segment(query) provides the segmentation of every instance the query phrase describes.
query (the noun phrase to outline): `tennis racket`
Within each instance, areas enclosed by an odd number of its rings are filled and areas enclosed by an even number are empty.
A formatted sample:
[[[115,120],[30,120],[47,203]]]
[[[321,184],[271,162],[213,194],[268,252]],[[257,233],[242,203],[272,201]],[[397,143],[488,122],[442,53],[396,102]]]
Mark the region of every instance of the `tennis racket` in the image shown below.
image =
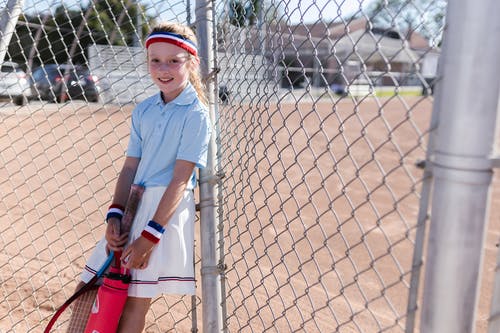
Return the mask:
[[[110,253],[110,254],[103,265],[90,281],[88,282],[81,288],[77,291],[69,298],[64,302],[62,306],[58,309],[49,322],[45,329],[44,333],[49,333],[55,323],[59,317],[67,308],[70,304],[81,296],[95,288],[96,282],[101,278],[112,262],[114,257],[114,253]]]
[[[119,321],[128,296],[128,289],[131,277],[129,273],[128,269],[121,267],[121,256],[122,252],[115,252],[115,261],[110,270],[102,285],[99,289],[96,297],[84,332],[89,333],[99,332],[100,333],[115,333],[118,327]],[[134,184],[131,188],[124,216],[121,221],[120,229],[120,233],[126,233],[130,231],[134,217],[137,211],[139,203],[144,191],[144,187],[139,185]]]
[[[114,264],[120,271],[120,262],[121,252],[117,253],[111,252],[103,265],[96,273],[93,278],[77,291],[68,299],[63,304],[56,312],[51,319],[45,329],[43,333],[49,333],[57,320],[60,316],[68,307],[72,303],[81,296],[90,291],[97,288],[96,284],[99,280],[113,263],[114,258]],[[138,206],[145,188],[142,185],[132,184],[130,190],[124,215],[120,228],[120,233],[129,232],[131,228],[134,217],[137,212]],[[116,268],[113,268],[114,274],[116,274]]]

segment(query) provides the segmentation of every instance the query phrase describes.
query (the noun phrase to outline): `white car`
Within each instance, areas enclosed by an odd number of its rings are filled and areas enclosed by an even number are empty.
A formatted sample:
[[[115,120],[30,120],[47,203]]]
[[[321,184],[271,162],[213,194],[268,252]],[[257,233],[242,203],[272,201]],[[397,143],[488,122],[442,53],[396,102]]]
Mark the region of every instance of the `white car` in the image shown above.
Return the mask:
[[[0,98],[7,98],[14,102],[17,105],[25,105],[31,97],[31,91],[30,84],[28,78],[26,74],[20,67],[17,63],[6,61],[1,65],[0,74]]]

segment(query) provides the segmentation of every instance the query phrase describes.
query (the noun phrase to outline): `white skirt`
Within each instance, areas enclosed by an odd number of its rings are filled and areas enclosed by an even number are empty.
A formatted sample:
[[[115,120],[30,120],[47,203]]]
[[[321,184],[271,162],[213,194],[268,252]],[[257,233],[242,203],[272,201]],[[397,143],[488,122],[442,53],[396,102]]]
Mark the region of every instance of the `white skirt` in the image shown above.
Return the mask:
[[[191,295],[195,294],[194,261],[194,229],[195,211],[194,196],[192,190],[186,190],[182,199],[174,215],[165,227],[165,231],[160,241],[154,248],[149,260],[148,266],[144,269],[131,269],[131,281],[127,294],[132,297],[153,298],[163,294],[176,294]],[[132,226],[129,243],[138,238],[146,225],[155,213],[158,205],[166,187],[150,187],[145,190]],[[87,282],[91,279],[104,263],[107,257],[106,250],[106,241],[104,237],[98,242],[87,263],[81,275],[82,282]]]

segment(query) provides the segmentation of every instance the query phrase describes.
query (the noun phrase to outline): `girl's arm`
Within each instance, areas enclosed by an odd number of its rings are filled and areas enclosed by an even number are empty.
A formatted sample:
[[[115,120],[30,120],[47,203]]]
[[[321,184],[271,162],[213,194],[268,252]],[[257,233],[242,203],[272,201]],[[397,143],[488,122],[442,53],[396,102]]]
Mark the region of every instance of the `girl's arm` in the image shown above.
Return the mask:
[[[152,219],[163,226],[166,226],[168,222],[175,212],[182,198],[193,172],[195,165],[194,163],[183,160],[177,160],[175,165],[173,178],[162,197],[159,204],[156,212]]]
[[[116,204],[125,207],[128,197],[131,185],[132,185],[139,164],[140,158],[126,157],[124,164],[118,178],[113,198],[113,204]],[[108,249],[112,251],[121,251],[128,240],[128,234],[120,235],[120,220],[116,218],[110,218],[107,225],[105,237],[108,244]]]
[[[126,157],[124,164],[118,178],[115,190],[113,199],[113,203],[125,206],[129,195],[130,188],[134,180],[140,160],[139,158],[131,157]]]
[[[172,180],[166,189],[161,199],[156,212],[152,219],[163,226],[167,225],[169,220],[174,214],[182,198],[194,169],[195,164],[191,162],[183,160],[177,160],[174,169],[174,174]],[[129,268],[145,268],[151,252],[155,244],[142,236],[137,239],[129,246],[124,250],[121,258],[124,260],[124,267]]]

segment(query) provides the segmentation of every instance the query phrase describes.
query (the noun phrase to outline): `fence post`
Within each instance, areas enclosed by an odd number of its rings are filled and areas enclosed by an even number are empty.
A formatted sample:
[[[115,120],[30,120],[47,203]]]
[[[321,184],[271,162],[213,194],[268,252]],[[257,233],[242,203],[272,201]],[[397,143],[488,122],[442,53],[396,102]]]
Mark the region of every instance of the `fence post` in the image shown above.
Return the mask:
[[[222,322],[220,273],[218,264],[219,260],[217,253],[218,240],[217,235],[217,207],[216,203],[217,197],[217,146],[215,141],[217,133],[213,133],[209,146],[207,167],[200,170],[200,211],[201,221],[200,225],[201,241],[201,260],[203,332],[216,333],[221,332]],[[213,9],[211,0],[196,0],[195,15],[199,54],[201,61],[201,69],[208,91],[210,117],[214,128],[216,120],[214,104],[215,100],[213,92],[215,91],[212,72],[214,67],[213,26]]]
[[[8,0],[7,5],[1,10],[0,15],[0,64],[3,63],[13,34],[20,14],[24,5],[24,0]]]
[[[434,112],[438,112],[439,118],[431,160],[434,182],[431,216],[425,273],[421,327],[420,331],[428,333],[473,333],[478,300],[479,274],[481,270],[483,241],[487,216],[489,187],[492,177],[492,165],[491,156],[494,140],[499,87],[500,46],[497,33],[500,29],[500,22],[495,16],[500,10],[500,3],[496,0],[460,0],[448,2],[447,18],[442,55],[440,61],[440,81],[437,86]]]

